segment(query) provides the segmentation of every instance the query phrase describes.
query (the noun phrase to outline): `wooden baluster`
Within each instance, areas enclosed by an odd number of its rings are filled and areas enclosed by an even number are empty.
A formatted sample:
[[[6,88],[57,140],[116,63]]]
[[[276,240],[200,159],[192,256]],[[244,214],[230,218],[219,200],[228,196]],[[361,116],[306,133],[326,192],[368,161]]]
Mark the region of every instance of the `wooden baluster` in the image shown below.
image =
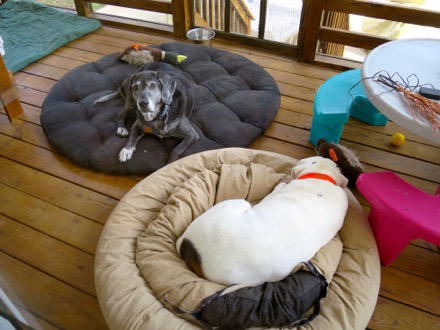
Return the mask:
[[[215,28],[219,30],[221,27],[221,19],[222,15],[221,8],[221,2],[220,0],[216,0],[215,2],[216,8],[215,10],[216,24]]]
[[[231,6],[231,1],[226,1],[225,4],[225,23],[224,31],[228,33],[231,31],[231,15],[232,11]]]
[[[221,0],[219,1],[220,5],[220,14],[221,12],[220,21],[220,25],[219,29],[224,31],[225,29],[225,19],[226,11],[225,0]]]
[[[205,21],[209,24],[209,19],[208,4],[206,0],[202,2],[202,16]]]
[[[211,0],[209,1],[210,9],[210,27],[215,28],[216,23],[215,6],[215,0]]]

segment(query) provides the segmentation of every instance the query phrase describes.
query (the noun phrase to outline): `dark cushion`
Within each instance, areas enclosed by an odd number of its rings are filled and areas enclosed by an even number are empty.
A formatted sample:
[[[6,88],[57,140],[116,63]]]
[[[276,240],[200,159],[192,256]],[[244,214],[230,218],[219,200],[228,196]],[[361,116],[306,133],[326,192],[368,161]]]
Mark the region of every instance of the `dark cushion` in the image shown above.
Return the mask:
[[[315,270],[311,263],[306,263],[312,267],[311,271],[301,270],[288,276],[282,280],[274,282],[267,282],[254,286],[247,286],[227,294],[219,294],[207,298],[194,316],[213,327],[219,327],[223,329],[244,329],[252,327],[272,327],[297,326],[310,322],[319,312],[320,300],[326,296],[327,288],[327,283],[324,277]],[[315,307],[311,314],[303,318],[302,317],[311,307]]]
[[[41,124],[51,145],[77,164],[97,170],[121,174],[138,174],[147,175],[166,165],[171,151],[180,141],[175,138],[161,139],[148,133],[139,141],[132,159],[125,163],[120,163],[117,157],[128,139],[116,137],[116,119],[124,104],[122,98],[106,102],[105,106],[92,104],[97,98],[118,89],[126,77],[136,72],[139,68],[117,60],[116,54],[110,54],[97,61],[83,65],[71,71],[58,81],[47,96],[42,107]],[[167,43],[157,47],[163,50],[186,55],[187,59],[178,65],[161,62],[146,64],[141,69],[154,70],[177,70],[191,82],[193,93],[198,97],[190,120],[199,135],[199,140],[184,152],[182,157],[202,151],[227,147],[246,147],[258,137],[271,123],[278,109],[280,102],[280,93],[275,81],[262,67],[242,56],[210,47],[186,43]]]

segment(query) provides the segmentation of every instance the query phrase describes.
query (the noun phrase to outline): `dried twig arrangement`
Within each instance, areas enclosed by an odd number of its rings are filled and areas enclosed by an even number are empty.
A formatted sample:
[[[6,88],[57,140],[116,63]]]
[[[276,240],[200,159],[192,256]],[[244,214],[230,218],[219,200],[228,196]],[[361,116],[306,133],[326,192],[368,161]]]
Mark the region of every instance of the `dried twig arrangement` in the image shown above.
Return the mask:
[[[418,78],[414,75],[409,76],[405,81],[398,73],[391,76],[383,72],[378,72],[372,79],[389,87],[403,95],[408,104],[413,117],[418,123],[420,120],[420,116],[426,119],[434,130],[440,130],[440,103],[434,101],[414,92],[417,87],[423,86],[419,84]],[[409,83],[409,77],[413,77],[418,81],[414,86]],[[402,83],[392,78],[396,75],[399,77]]]

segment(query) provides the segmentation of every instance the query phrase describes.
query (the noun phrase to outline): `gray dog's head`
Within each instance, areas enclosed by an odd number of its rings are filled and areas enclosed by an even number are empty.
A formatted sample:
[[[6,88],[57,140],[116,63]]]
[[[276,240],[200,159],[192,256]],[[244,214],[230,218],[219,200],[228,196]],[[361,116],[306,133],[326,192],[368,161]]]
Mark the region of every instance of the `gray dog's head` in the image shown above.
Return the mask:
[[[127,102],[129,102],[132,107],[136,107],[138,111],[146,122],[153,120],[161,110],[162,106],[171,104],[176,87],[176,82],[169,74],[158,71],[141,71],[130,76],[124,81],[121,87],[121,92]]]

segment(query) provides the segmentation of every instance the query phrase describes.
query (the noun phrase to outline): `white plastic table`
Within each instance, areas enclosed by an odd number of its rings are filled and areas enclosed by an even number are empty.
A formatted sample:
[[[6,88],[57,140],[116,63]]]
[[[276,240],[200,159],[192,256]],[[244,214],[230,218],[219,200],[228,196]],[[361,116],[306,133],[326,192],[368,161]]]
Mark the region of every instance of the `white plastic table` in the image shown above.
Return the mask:
[[[397,72],[402,78],[407,79],[411,74],[415,74],[418,78],[420,84],[432,84],[436,89],[440,89],[440,40],[436,39],[403,39],[386,43],[378,47],[371,51],[364,61],[362,71],[362,84],[366,94],[369,99],[377,109],[390,119],[400,126],[416,134],[436,143],[440,144],[440,131],[435,131],[424,118],[414,118],[409,107],[402,94],[395,91],[389,92],[390,88],[372,79],[368,79],[381,71],[386,71],[390,76]],[[408,79],[412,83],[416,83],[415,77]],[[393,80],[401,81],[396,75]],[[414,92],[418,92],[418,87]]]

